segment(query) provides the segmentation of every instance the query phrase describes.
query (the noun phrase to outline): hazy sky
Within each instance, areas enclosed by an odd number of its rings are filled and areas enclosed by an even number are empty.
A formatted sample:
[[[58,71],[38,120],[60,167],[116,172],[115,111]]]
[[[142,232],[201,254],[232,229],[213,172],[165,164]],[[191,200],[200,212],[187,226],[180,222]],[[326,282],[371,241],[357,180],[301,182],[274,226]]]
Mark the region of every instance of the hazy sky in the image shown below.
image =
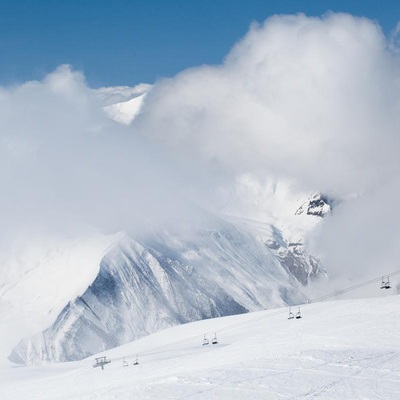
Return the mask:
[[[400,2],[396,0],[336,0],[332,1],[316,0],[145,0],[71,0],[67,1],[55,0],[0,0],[0,85],[8,85],[35,79],[41,79],[61,64],[71,64],[75,69],[83,70],[90,86],[95,87],[111,85],[133,85],[140,82],[152,83],[159,77],[171,76],[190,66],[220,63],[234,43],[246,33],[252,21],[261,22],[273,14],[291,14],[301,12],[311,16],[319,16],[329,10],[337,12],[348,12],[357,16],[365,16],[378,22],[387,35],[394,29],[400,16]]]

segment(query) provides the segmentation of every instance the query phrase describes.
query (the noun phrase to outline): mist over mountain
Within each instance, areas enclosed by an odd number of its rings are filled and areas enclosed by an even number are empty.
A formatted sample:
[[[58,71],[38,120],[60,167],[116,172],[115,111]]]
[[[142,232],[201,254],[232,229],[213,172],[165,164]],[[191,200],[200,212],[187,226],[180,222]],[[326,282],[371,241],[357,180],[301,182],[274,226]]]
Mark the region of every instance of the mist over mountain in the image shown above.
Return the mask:
[[[23,340],[13,351],[10,361],[27,364],[36,364],[49,361],[69,361],[81,359],[104,350],[121,345],[146,335],[172,326],[197,320],[237,314],[303,302],[308,298],[301,292],[301,285],[290,270],[286,269],[264,244],[249,234],[239,230],[232,224],[216,219],[210,219],[203,227],[183,226],[158,231],[139,242],[125,235],[118,239],[102,259],[98,275],[82,295],[68,303],[51,326],[42,333]]]
[[[197,67],[184,71],[173,78],[161,80],[148,95],[141,113],[132,125],[167,148],[185,164],[196,164],[201,171],[210,171],[222,179],[210,182],[211,203],[216,209],[256,219],[284,216],[287,200],[278,208],[276,195],[293,200],[300,198],[299,193],[321,193],[337,201],[335,215],[326,219],[315,233],[307,236],[327,269],[345,280],[351,277],[380,273],[391,269],[396,258],[395,244],[400,233],[398,215],[387,211],[391,200],[398,198],[399,182],[399,84],[400,68],[396,34],[387,39],[374,21],[343,14],[328,13],[322,18],[311,18],[304,15],[271,17],[262,24],[254,24],[246,36],[233,47],[222,65]],[[373,249],[373,256],[364,250],[366,246]],[[199,186],[196,191],[203,195],[205,190]]]

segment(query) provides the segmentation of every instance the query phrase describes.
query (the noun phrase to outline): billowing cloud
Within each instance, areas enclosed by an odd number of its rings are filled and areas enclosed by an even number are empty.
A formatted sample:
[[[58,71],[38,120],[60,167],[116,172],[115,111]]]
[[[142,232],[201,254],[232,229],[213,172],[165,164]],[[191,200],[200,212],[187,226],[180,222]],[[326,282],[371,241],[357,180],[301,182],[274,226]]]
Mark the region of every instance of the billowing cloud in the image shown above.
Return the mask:
[[[118,236],[114,234],[122,230],[142,229],[150,222],[174,219],[174,213],[182,214],[180,189],[171,163],[161,151],[131,130],[110,120],[103,111],[104,98],[111,94],[104,90],[100,94],[87,87],[83,75],[67,66],[62,66],[39,82],[30,82],[14,87],[0,89],[0,312],[2,319],[0,326],[0,364],[19,339],[36,333],[49,326],[67,303],[84,292],[97,275],[103,255]],[[115,96],[121,96],[126,90],[116,90]]]
[[[184,71],[173,78],[161,80],[147,97],[144,108],[134,125],[140,132],[165,146],[184,163],[197,166],[200,171],[226,177],[218,183],[237,195],[237,187],[249,189],[248,198],[255,190],[266,198],[274,196],[275,186],[272,182],[287,182],[301,190],[320,191],[345,200],[312,240],[316,250],[332,273],[357,274],[395,269],[397,257],[395,250],[400,236],[400,218],[395,205],[399,194],[400,158],[400,70],[397,33],[387,40],[377,24],[367,19],[341,14],[328,14],[321,18],[310,18],[300,14],[295,16],[275,16],[260,24],[252,25],[247,35],[233,47],[222,65],[197,67]],[[255,198],[249,215],[256,215],[263,204]],[[265,210],[271,203],[267,201],[263,205]],[[258,188],[265,183],[265,190]]]
[[[204,66],[187,70],[174,78],[161,81],[147,98],[146,107],[137,122],[138,128],[171,148],[181,157],[198,160],[206,165],[213,164],[234,173],[251,172],[294,178],[308,187],[341,195],[363,191],[379,182],[387,170],[393,171],[399,167],[396,155],[400,143],[397,133],[399,126],[399,65],[379,27],[369,20],[340,14],[330,14],[323,18],[309,18],[303,15],[271,17],[262,25],[254,24],[247,35],[234,47],[220,66]]]
[[[21,86],[4,89],[0,92],[0,180],[3,194],[0,200],[2,225],[0,229],[7,233],[20,228],[45,229],[64,231],[76,229],[77,225],[98,228],[106,232],[113,232],[134,225],[143,214],[163,216],[163,205],[168,204],[169,213],[177,199],[173,198],[174,180],[163,155],[142,138],[107,118],[97,97],[86,85],[83,75],[63,65],[41,82],[29,82]]]

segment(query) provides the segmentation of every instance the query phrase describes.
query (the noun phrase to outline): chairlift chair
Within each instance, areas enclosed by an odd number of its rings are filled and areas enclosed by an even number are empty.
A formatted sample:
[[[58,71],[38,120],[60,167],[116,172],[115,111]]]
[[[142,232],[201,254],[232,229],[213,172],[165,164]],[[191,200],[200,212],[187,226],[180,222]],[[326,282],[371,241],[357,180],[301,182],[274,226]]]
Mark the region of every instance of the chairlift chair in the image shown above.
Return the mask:
[[[384,277],[382,277],[381,289],[390,289],[391,287],[389,277],[388,275],[387,280],[384,279]]]
[[[138,356],[137,354],[135,362],[132,364],[136,366],[137,365],[139,365]]]
[[[294,318],[298,319],[302,318],[300,308],[299,306],[298,311],[296,314],[296,317]]]
[[[216,333],[215,332],[215,336],[212,340],[212,344],[218,344],[218,342]]]
[[[127,367],[128,365],[128,363],[125,359],[125,357],[123,357],[123,362],[122,363],[123,367]]]
[[[289,314],[288,319],[291,320],[289,319],[294,319],[294,315],[292,311],[291,312],[291,308],[289,308]]]
[[[207,339],[205,333],[204,335],[203,344],[201,345],[208,345],[209,344],[209,340]]]

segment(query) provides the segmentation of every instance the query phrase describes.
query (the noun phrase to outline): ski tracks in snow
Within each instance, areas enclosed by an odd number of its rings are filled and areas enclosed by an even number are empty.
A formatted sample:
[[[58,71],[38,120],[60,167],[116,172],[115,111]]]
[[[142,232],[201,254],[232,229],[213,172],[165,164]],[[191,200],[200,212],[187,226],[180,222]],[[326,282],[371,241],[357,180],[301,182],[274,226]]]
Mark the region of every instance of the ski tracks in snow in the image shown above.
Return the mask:
[[[352,369],[356,368],[357,370],[346,376],[341,377],[323,385],[317,387],[307,392],[291,397],[287,400],[308,399],[315,399],[339,385],[349,381],[357,377],[363,373],[371,371],[371,375],[361,378],[372,381],[377,378],[374,374],[376,370],[370,371],[370,370],[390,362],[393,363],[394,360],[400,356],[400,353],[395,351],[390,351],[385,353],[375,354],[374,355],[353,360],[353,364],[344,364],[344,366]],[[369,397],[370,400],[374,399],[381,400],[385,398],[385,394],[382,392],[382,388],[377,388],[379,393],[376,394],[376,397]],[[320,369],[322,366],[331,365],[339,366],[341,363],[335,363],[327,362],[310,369]],[[372,362],[364,366],[362,365],[362,361],[371,361]],[[400,378],[398,380],[399,393],[400,395]],[[341,399],[340,395],[336,398]],[[393,398],[391,395],[387,398]],[[330,373],[327,370],[326,373]],[[370,392],[369,396],[371,396]]]

